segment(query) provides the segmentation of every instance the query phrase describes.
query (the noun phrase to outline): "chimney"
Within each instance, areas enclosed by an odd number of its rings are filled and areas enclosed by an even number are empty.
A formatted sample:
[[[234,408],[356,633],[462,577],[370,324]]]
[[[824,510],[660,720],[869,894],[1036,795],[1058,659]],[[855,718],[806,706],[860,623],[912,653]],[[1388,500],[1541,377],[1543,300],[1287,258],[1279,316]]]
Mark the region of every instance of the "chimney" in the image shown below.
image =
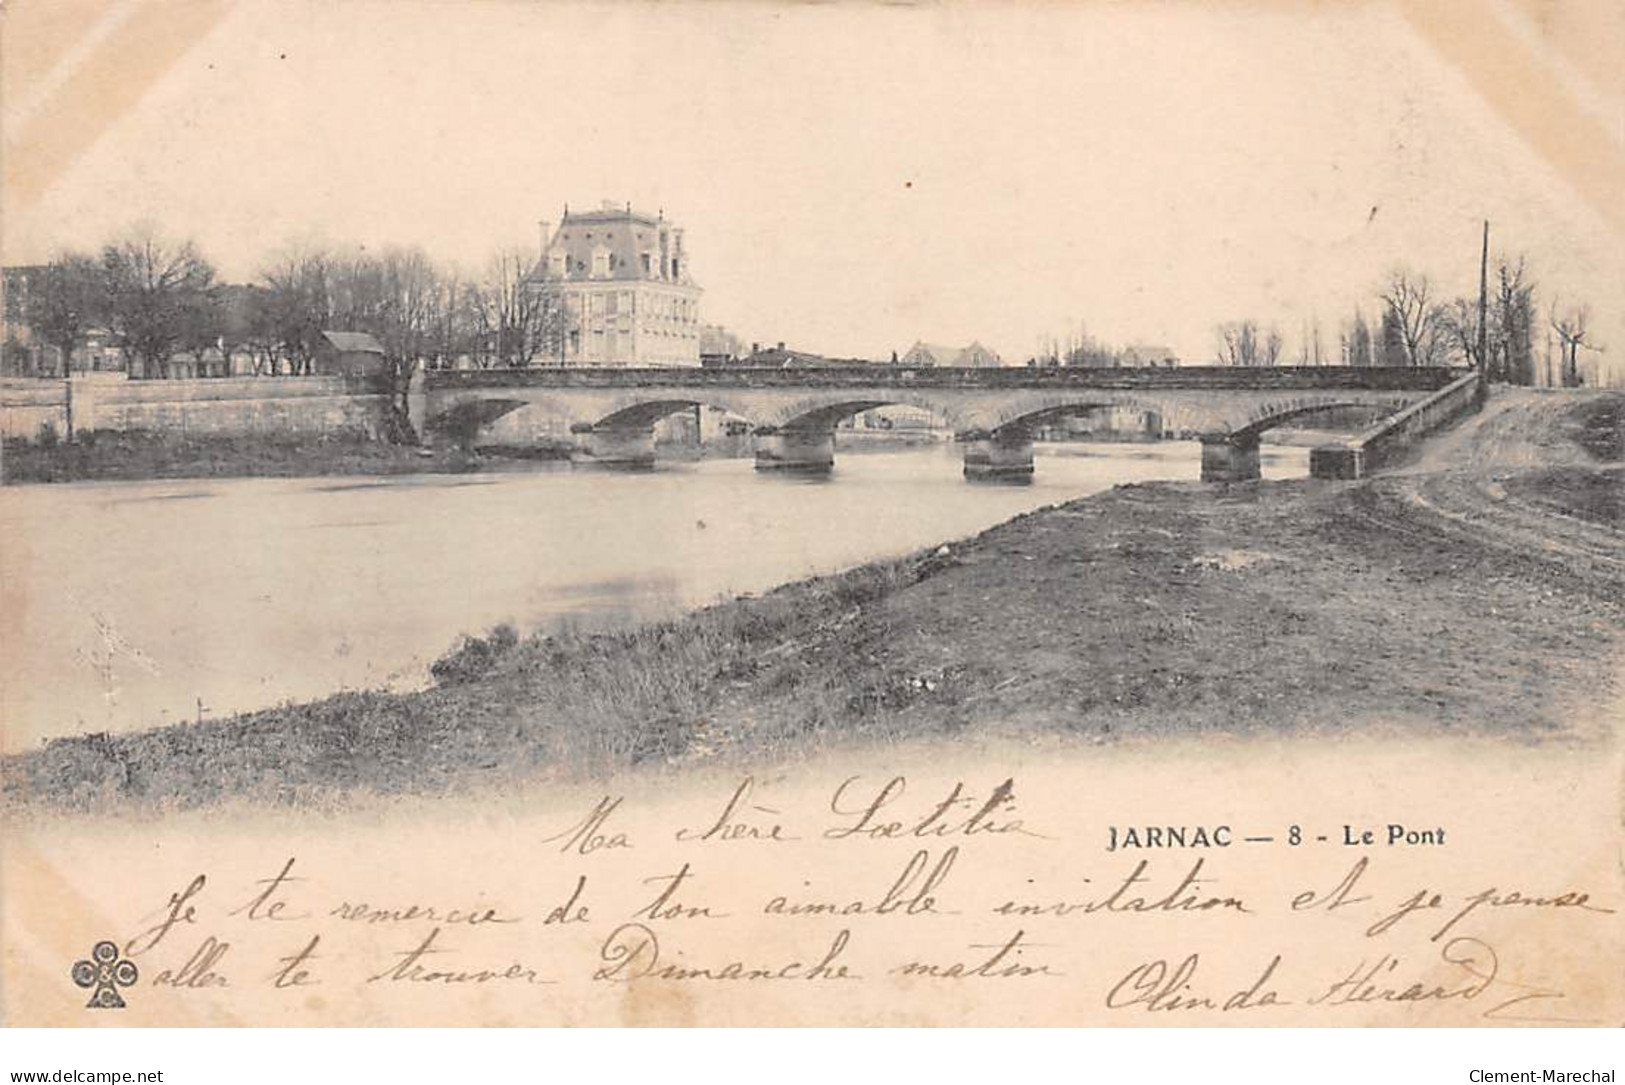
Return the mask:
[[[550,222],[546,220],[540,220],[539,224],[541,245],[541,258],[545,259],[550,243],[552,235]]]
[[[777,350],[781,352],[785,350],[785,341],[777,341]]]
[[[753,341],[751,344],[751,354],[756,356],[760,351],[760,346],[759,342]]]

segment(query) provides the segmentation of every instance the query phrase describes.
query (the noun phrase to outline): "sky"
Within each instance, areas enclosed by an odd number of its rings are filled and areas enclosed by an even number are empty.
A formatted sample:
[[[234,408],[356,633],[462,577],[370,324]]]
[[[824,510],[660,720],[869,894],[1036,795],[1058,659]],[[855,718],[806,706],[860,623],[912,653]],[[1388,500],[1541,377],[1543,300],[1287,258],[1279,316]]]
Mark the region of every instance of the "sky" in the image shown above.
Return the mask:
[[[1212,359],[1217,322],[1251,317],[1280,325],[1289,347],[1316,321],[1329,351],[1357,303],[1373,319],[1379,284],[1399,264],[1427,274],[1447,294],[1475,292],[1482,220],[1491,220],[1494,253],[1526,253],[1543,302],[1587,301],[1610,367],[1625,359],[1624,14],[1535,0],[1490,0],[1464,24],[1452,5],[1010,3],[977,5],[432,3],[23,0],[9,14],[3,47],[5,174],[0,250],[6,263],[36,262],[60,247],[95,246],[142,220],[197,243],[229,279],[251,279],[275,253],[295,243],[414,244],[473,273],[501,246],[537,246],[538,223],[607,199],[657,212],[685,227],[692,272],[705,288],[701,317],[752,339],[837,355],[885,356],[916,341],[986,343],[1014,362],[1082,327],[1105,341],[1168,344],[1189,362]]]

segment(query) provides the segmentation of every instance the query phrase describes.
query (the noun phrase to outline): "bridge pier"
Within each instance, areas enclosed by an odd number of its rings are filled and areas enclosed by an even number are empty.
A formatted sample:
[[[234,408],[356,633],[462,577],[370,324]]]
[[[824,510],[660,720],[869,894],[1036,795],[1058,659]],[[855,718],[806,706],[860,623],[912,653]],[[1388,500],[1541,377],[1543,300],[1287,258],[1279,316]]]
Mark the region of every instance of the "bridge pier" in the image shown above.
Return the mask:
[[[764,427],[756,430],[753,436],[756,469],[808,473],[827,473],[833,470],[834,456],[834,431],[805,431],[783,430]]]
[[[585,438],[583,448],[571,460],[579,464],[600,466],[623,470],[652,470],[655,465],[655,448],[653,427],[633,429],[599,428],[589,426],[582,428],[573,428],[573,432]]]
[[[1330,445],[1312,448],[1310,455],[1310,477],[1318,479],[1349,480],[1363,478],[1366,473],[1363,449],[1349,445]]]
[[[1200,437],[1202,447],[1201,482],[1238,482],[1255,481],[1261,478],[1259,448],[1260,440],[1258,435],[1208,434]]]
[[[1033,446],[1030,437],[1024,433],[991,433],[974,431],[956,437],[962,443],[963,471],[965,479],[973,481],[1029,481],[1034,473]]]

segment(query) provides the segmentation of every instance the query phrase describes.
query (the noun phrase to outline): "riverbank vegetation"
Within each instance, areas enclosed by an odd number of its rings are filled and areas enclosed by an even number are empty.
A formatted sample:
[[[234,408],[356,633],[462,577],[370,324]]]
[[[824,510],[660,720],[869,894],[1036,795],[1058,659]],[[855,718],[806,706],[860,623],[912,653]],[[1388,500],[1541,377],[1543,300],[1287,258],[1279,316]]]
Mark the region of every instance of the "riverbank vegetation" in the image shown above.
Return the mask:
[[[222,477],[310,477],[336,475],[396,475],[422,473],[467,473],[506,461],[568,459],[571,450],[564,444],[468,451],[458,447],[424,448],[355,437],[302,437],[295,435],[189,436],[140,432],[81,432],[72,444],[55,440],[6,441],[0,452],[0,484]]]
[[[1594,416],[1618,413],[1625,396],[1553,397],[1504,403],[1457,434],[1445,468],[1344,485],[1307,480],[1220,487],[1178,483],[1134,485],[1022,516],[971,539],[620,632],[521,636],[509,628],[466,639],[435,666],[435,688],[413,693],[354,692],[225,719],[134,733],[63,738],[4,762],[7,799],[80,810],[127,806],[192,806],[224,799],[311,805],[359,793],[442,793],[620,771],[633,766],[727,759],[747,764],[782,762],[837,745],[959,735],[1105,743],[1198,733],[1217,736],[1492,735],[1518,742],[1594,741],[1618,705],[1619,657],[1625,645],[1625,528],[1617,495],[1623,471]],[[1519,496],[1532,472],[1540,472],[1539,504]]]

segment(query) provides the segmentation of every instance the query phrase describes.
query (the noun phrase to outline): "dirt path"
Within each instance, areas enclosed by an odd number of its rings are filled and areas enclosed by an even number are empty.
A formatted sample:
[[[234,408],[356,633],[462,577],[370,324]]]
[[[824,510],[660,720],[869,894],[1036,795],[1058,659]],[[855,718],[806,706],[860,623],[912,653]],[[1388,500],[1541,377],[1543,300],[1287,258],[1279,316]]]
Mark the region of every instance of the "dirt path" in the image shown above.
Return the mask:
[[[1525,389],[1500,389],[1481,412],[1429,442],[1422,459],[1371,484],[1379,499],[1369,504],[1373,527],[1413,536],[1455,537],[1525,557],[1570,564],[1578,571],[1617,581],[1625,591],[1625,532],[1614,515],[1598,515],[1598,497],[1625,490],[1625,465],[1599,463],[1572,439],[1575,403],[1606,401],[1608,393],[1590,395]]]
[[[1510,471],[1540,467],[1597,465],[1599,457],[1576,442],[1576,405],[1613,403],[1625,397],[1620,393],[1497,387],[1480,413],[1469,416],[1450,429],[1427,440],[1421,458],[1391,474],[1404,475],[1457,470]]]

